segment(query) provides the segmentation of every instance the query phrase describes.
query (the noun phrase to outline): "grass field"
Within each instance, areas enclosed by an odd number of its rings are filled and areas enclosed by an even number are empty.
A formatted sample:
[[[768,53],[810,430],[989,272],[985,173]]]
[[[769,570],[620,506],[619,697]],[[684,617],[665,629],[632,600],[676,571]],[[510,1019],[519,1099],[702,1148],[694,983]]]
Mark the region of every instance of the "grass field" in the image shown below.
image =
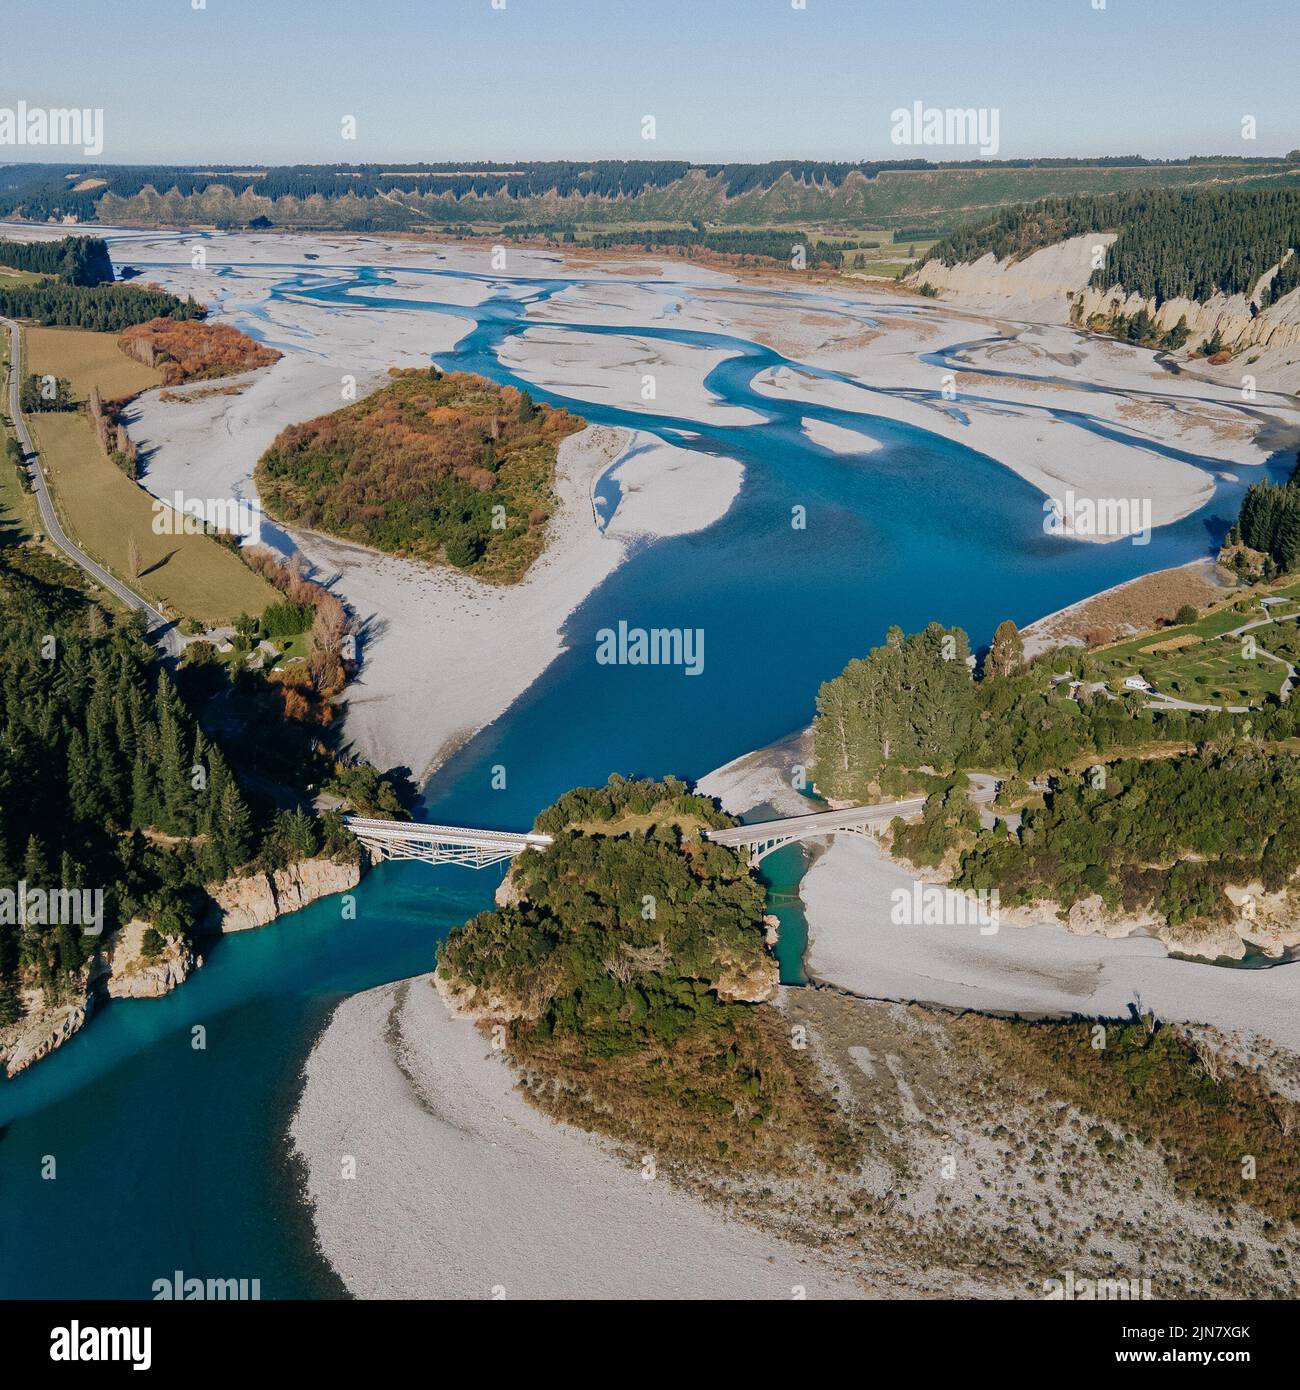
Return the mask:
[[[1224,636],[1157,658],[1143,668],[1159,690],[1176,698],[1200,702],[1239,704],[1259,704],[1268,694],[1277,694],[1285,676],[1284,668],[1264,657],[1243,655],[1243,640]],[[1266,628],[1254,634],[1258,641]]]
[[[257,615],[281,596],[231,552],[204,535],[155,535],[153,498],[103,455],[84,411],[30,415],[27,421],[41,455],[60,516],[71,539],[105,567],[168,612],[207,623],[229,623],[242,612]],[[157,373],[126,357],[116,346],[116,336],[73,329],[25,329],[25,370],[68,378],[80,399],[96,384],[104,400],[118,398],[157,384]],[[139,578],[129,573],[128,546],[133,537],[143,561]]]
[[[874,259],[876,260],[866,260],[862,266],[845,267],[844,274],[851,276],[870,276],[893,279],[897,278],[901,273],[911,269],[912,263],[905,261]]]
[[[845,250],[845,262],[839,273],[848,276],[894,279],[925,259],[938,237],[897,239],[895,230],[881,226],[846,230],[837,224],[826,230],[814,216],[795,226],[788,225],[788,218],[777,221],[708,222],[708,232],[771,232],[787,234],[796,230],[808,234],[815,242],[833,246],[856,243]],[[634,245],[639,234],[663,230],[687,230],[691,224],[682,220],[656,221],[647,219],[628,222],[574,222],[575,241],[564,245],[569,252],[592,252],[592,237],[616,231]],[[468,222],[460,225],[467,234],[478,236],[510,236],[513,227],[507,222]],[[670,247],[644,253],[649,256],[681,254],[681,248]],[[687,259],[696,256],[698,247],[687,250]]]
[[[1255,656],[1245,655],[1242,636],[1231,637],[1229,633],[1264,616],[1264,610],[1256,604],[1243,613],[1232,603],[1191,624],[1154,634],[1149,632],[1094,653],[1105,661],[1110,678],[1141,674],[1162,694],[1199,703],[1259,705],[1267,696],[1278,694],[1286,674],[1282,666],[1261,653],[1267,652],[1295,660],[1286,649],[1293,624],[1282,623],[1257,627],[1244,636],[1253,637],[1257,647]]]
[[[1150,650],[1155,646],[1175,642],[1192,636],[1204,642],[1240,627],[1265,615],[1264,611],[1256,605],[1247,612],[1239,612],[1232,603],[1200,619],[1196,623],[1170,628],[1157,634],[1147,632],[1133,638],[1097,650],[1096,655],[1127,670],[1159,662],[1161,654]]]
[[[21,285],[30,285],[38,283],[48,277],[38,273],[0,265],[0,283],[11,287]]]
[[[103,455],[87,418],[79,412],[28,417],[66,528],[71,538],[94,558],[141,593],[177,615],[212,624],[230,622],[242,612],[256,615],[281,597],[236,556],[209,538],[201,535],[154,535],[152,498]],[[141,575],[133,579],[128,569],[128,545],[133,536],[143,559]]]
[[[16,544],[32,538],[35,533],[35,502],[31,495],[23,490],[17,469],[11,466],[5,461],[0,461],[0,546]]]
[[[569,828],[583,834],[615,837],[625,835],[639,837],[658,825],[670,825],[679,831],[683,839],[693,839],[710,827],[704,819],[694,814],[679,814],[670,806],[662,805],[646,813],[627,812],[615,820],[583,820],[571,822]]]
[[[25,372],[37,375],[50,374],[68,379],[78,400],[86,400],[92,385],[98,385],[102,399],[109,401],[133,395],[161,384],[161,374],[124,354],[117,345],[117,335],[70,328],[31,327],[25,330]]]
[[[894,231],[849,234],[849,240],[877,240],[882,244],[876,249],[850,250],[845,252],[846,259],[842,271],[846,276],[863,275],[894,278],[914,265],[923,263],[928,251],[935,243],[934,239],[906,239],[896,242]],[[857,263],[860,255],[863,264]]]
[[[1289,618],[1284,615],[1271,625],[1252,630],[1260,646],[1274,655],[1300,668],[1300,625],[1293,616]]]

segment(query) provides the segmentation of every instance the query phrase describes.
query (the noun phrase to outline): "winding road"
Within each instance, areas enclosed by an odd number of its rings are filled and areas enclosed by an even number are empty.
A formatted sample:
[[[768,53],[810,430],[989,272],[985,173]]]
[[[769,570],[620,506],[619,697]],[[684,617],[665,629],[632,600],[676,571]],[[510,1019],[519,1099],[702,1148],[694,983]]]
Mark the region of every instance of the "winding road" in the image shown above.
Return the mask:
[[[58,517],[40,458],[20,409],[21,357],[22,348],[20,326],[12,320],[0,319],[10,334],[10,357],[8,371],[8,410],[20,443],[26,452],[29,475],[32,479],[42,521],[49,539],[75,564],[90,576],[97,584],[111,592],[129,608],[143,614],[146,620],[146,629],[169,653],[177,642],[172,621],[83,552],[65,533]]]

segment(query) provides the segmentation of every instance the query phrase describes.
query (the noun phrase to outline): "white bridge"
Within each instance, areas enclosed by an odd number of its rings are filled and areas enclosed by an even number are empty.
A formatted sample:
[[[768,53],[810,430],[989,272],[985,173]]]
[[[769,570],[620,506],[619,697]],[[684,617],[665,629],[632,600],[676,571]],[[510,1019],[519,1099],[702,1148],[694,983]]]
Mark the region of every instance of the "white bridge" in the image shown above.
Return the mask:
[[[748,848],[750,865],[755,865],[770,854],[791,843],[845,833],[869,836],[873,827],[899,816],[916,815],[923,810],[925,797],[831,811],[813,813],[704,832],[710,841],[733,848]]]
[[[376,859],[416,860],[432,864],[455,863],[481,869],[505,861],[528,849],[543,850],[554,841],[549,834],[497,831],[346,816],[343,822]]]
[[[874,828],[895,818],[916,816],[923,813],[926,797],[914,797],[899,800],[782,818],[706,832],[706,837],[713,842],[733,848],[749,849],[749,864],[755,865],[768,855],[793,842],[823,838],[838,834],[872,835]],[[985,773],[971,774],[968,796],[973,804],[984,804],[994,800],[997,790],[997,781]]]
[[[346,816],[343,823],[376,858],[411,859],[433,864],[457,863],[480,869],[509,859],[529,849],[542,851],[553,843],[553,836],[542,833],[507,832]],[[925,797],[913,798],[789,817],[704,832],[709,841],[735,849],[747,848],[751,866],[790,843],[842,834],[870,835],[873,828],[900,816],[918,816],[924,809]],[[997,783],[983,776],[969,791],[971,801],[978,804],[993,800]]]

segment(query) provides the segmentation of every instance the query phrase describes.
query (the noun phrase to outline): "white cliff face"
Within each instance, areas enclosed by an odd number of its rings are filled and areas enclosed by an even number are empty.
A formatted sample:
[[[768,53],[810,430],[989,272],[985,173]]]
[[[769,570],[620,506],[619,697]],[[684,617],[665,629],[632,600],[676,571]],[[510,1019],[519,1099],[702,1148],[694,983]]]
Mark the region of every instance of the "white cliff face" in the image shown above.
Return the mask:
[[[1187,347],[1192,350],[1217,335],[1225,348],[1237,353],[1247,349],[1284,350],[1300,347],[1300,290],[1293,291],[1262,311],[1252,312],[1252,301],[1242,294],[1227,296],[1218,294],[1203,302],[1181,298],[1168,300],[1157,308],[1154,299],[1145,299],[1136,294],[1127,294],[1119,287],[1104,291],[1083,286],[1075,293],[1079,323],[1084,326],[1093,315],[1133,315],[1145,307],[1160,329],[1168,331],[1185,318],[1189,331]]]
[[[1226,885],[1224,891],[1236,910],[1236,916],[1219,928],[1217,939],[1205,942],[1196,953],[1206,957],[1223,956],[1239,959],[1245,955],[1248,946],[1254,946],[1268,956],[1279,957],[1300,945],[1300,879],[1295,879],[1280,890],[1269,892],[1260,881],[1237,885]],[[1167,943],[1179,950],[1186,949],[1172,933]]]
[[[1300,345],[1300,290],[1294,290],[1264,310],[1252,311],[1252,300],[1244,295],[1216,295],[1204,302],[1174,298],[1157,307],[1155,301],[1115,286],[1105,291],[1088,286],[1100,248],[1108,247],[1116,238],[1116,233],[1084,233],[1042,249],[1018,261],[999,261],[990,253],[976,261],[949,267],[932,259],[906,277],[913,288],[926,283],[949,294],[962,307],[1039,322],[1086,326],[1093,316],[1133,315],[1145,307],[1161,330],[1168,331],[1185,318],[1189,331],[1186,350],[1194,350],[1217,334],[1225,347],[1237,353],[1249,349],[1295,355]],[[1253,288],[1254,299],[1270,283],[1278,267],[1272,267]]]
[[[1071,295],[1075,295],[1087,285],[1096,261],[1095,247],[1107,248],[1116,238],[1116,233],[1085,233],[1035,252],[1019,261],[999,261],[990,253],[973,262],[949,266],[932,259],[906,277],[909,284],[916,286],[928,283],[936,289],[951,292],[962,306],[998,314],[1061,324],[1069,322]]]
[[[224,933],[259,927],[286,913],[296,911],[323,896],[346,891],[356,886],[360,879],[360,867],[354,864],[340,864],[329,858],[317,858],[298,862],[284,869],[232,878],[207,890],[214,905],[212,921]]]
[[[1099,894],[1079,899],[1067,911],[1053,901],[1041,901],[1026,906],[1002,908],[998,916],[1003,927],[1032,929],[1046,922],[1057,921],[1074,935],[1120,939],[1141,933],[1158,939],[1169,951],[1206,960],[1242,960],[1253,950],[1278,960],[1300,945],[1300,878],[1281,890],[1269,893],[1259,881],[1243,885],[1225,885],[1224,892],[1237,911],[1230,919],[1210,926],[1202,922],[1173,926],[1158,912],[1147,910],[1128,911],[1108,909]]]

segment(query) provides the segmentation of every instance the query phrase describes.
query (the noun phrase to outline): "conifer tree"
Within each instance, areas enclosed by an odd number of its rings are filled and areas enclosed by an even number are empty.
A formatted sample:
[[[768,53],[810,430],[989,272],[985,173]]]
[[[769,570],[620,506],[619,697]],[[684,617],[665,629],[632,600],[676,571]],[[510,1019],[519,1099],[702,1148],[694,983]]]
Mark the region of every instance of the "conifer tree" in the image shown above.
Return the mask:
[[[44,847],[35,834],[28,836],[24,859],[22,877],[28,887],[48,887],[51,882],[51,871]]]
[[[82,732],[74,727],[68,738],[66,760],[66,787],[70,813],[73,819],[85,823],[101,823],[107,811],[102,795],[101,787]]]
[[[223,864],[227,872],[235,870],[247,862],[251,849],[251,819],[246,805],[234,779],[230,778],[225,781],[214,829]]]
[[[133,828],[141,828],[154,825],[158,818],[155,812],[156,796],[154,779],[150,776],[143,752],[137,750],[132,767],[131,802],[131,824]]]
[[[174,693],[164,674],[159,681],[157,701],[158,713],[159,775],[162,816],[165,822],[165,828],[175,833],[188,833],[192,826],[193,810],[188,773]]]

